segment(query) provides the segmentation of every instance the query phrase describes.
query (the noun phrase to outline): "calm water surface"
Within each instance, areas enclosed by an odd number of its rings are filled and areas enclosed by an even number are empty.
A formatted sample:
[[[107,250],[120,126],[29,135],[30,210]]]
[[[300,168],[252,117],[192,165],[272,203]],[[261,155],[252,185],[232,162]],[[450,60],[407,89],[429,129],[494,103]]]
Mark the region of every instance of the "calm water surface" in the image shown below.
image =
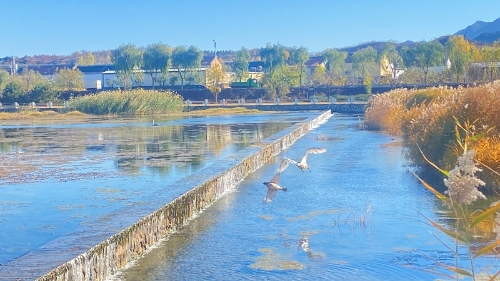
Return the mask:
[[[443,277],[418,269],[442,271],[434,265],[433,259],[453,264],[454,258],[448,249],[431,234],[436,234],[443,242],[453,244],[450,240],[425,223],[417,211],[434,220],[446,219],[439,216],[442,207],[426,189],[420,185],[409,171],[409,167],[402,154],[404,149],[398,140],[390,136],[360,129],[358,118],[335,115],[326,123],[308,134],[276,158],[275,162],[263,167],[244,180],[234,191],[219,200],[180,232],[171,236],[126,269],[116,274],[111,280],[398,280],[435,280]],[[308,147],[326,147],[327,153],[308,156],[308,161],[312,172],[303,172],[291,165],[281,176],[281,185],[288,188],[287,192],[279,192],[272,203],[263,204],[267,188],[262,184],[273,177],[281,157],[300,159]],[[488,264],[498,266],[497,261],[487,260]],[[467,267],[467,259],[461,258],[461,264]],[[301,241],[308,241],[308,247],[301,245]]]
[[[176,189],[175,182],[197,170],[210,166],[214,162],[306,118],[316,116],[318,112],[301,112],[251,115],[199,117],[176,119],[155,120],[160,126],[152,126],[151,120],[137,119],[107,119],[81,124],[32,125],[28,124],[12,126],[0,125],[0,274],[14,262],[22,271],[23,259],[35,255],[43,256],[43,251],[55,249],[70,256],[61,258],[68,260],[136,221],[186,191]],[[47,262],[47,268],[57,267],[59,261]],[[75,253],[66,251],[67,244],[76,248]]]

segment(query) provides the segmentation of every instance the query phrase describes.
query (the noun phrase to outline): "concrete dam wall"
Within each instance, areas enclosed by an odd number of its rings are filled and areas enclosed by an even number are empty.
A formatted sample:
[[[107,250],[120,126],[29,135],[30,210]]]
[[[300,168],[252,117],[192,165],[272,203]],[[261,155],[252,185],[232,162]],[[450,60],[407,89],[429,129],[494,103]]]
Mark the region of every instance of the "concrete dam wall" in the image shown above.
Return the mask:
[[[361,104],[301,104],[293,105],[295,104],[273,105],[245,105],[246,108],[251,109],[256,109],[264,111],[290,111],[313,110],[327,110],[329,109],[333,112],[345,114],[364,114],[365,110],[366,104]]]
[[[177,232],[201,211],[209,206],[216,200],[232,189],[249,174],[255,171],[285,149],[289,147],[297,140],[331,116],[331,111],[327,110],[317,116],[298,123],[288,128],[225,158],[218,161],[210,167],[198,171],[174,184],[186,186],[188,191],[164,206],[90,249],[86,252],[63,264],[37,279],[41,281],[58,280],[104,280],[111,276],[118,270],[137,258],[155,243],[173,233]]]

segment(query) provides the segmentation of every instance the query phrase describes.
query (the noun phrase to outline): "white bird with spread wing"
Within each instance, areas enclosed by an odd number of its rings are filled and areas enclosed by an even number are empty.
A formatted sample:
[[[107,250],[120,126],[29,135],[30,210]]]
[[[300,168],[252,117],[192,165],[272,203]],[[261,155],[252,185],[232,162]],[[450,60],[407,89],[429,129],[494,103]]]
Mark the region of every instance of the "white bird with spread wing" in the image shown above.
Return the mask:
[[[307,170],[311,171],[307,163],[307,159],[309,154],[318,154],[323,153],[327,151],[325,148],[310,148],[306,150],[306,151],[300,162],[298,162],[292,159],[286,158],[285,158],[282,160],[296,165],[301,171]],[[283,166],[283,165],[284,164],[280,165]]]
[[[276,195],[278,190],[281,190],[285,192],[287,191],[287,188],[282,187],[279,185],[280,173],[285,170],[289,163],[288,161],[284,160],[282,160],[280,165],[276,173],[273,177],[269,182],[265,182],[263,183],[268,189],[264,202],[267,203],[272,202]]]

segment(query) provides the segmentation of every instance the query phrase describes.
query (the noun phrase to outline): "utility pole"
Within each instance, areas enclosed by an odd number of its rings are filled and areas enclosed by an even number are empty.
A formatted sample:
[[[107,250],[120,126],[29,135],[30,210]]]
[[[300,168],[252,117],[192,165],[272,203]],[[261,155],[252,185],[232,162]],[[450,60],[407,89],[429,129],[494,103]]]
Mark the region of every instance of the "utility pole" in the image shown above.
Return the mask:
[[[217,41],[213,40],[214,44],[214,56],[217,57],[216,48],[216,42]]]
[[[12,56],[11,72],[11,75],[14,75],[17,71],[15,61],[15,56]]]

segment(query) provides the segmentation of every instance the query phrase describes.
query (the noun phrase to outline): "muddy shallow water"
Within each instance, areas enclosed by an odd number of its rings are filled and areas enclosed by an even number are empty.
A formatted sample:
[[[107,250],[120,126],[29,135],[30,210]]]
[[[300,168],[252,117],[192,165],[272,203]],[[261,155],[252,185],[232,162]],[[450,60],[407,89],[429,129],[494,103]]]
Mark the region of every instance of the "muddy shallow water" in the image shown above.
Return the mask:
[[[35,255],[42,248],[47,251],[59,239],[80,239],[82,233],[92,230],[93,239],[73,243],[74,247],[83,250],[96,244],[141,218],[185,191],[176,189],[173,183],[199,169],[210,166],[214,162],[295,123],[318,114],[317,112],[280,113],[159,119],[154,121],[160,126],[152,126],[152,120],[137,118],[96,120],[74,124],[18,124],[0,125],[0,265],[0,272],[14,262],[18,267],[26,256]]]

